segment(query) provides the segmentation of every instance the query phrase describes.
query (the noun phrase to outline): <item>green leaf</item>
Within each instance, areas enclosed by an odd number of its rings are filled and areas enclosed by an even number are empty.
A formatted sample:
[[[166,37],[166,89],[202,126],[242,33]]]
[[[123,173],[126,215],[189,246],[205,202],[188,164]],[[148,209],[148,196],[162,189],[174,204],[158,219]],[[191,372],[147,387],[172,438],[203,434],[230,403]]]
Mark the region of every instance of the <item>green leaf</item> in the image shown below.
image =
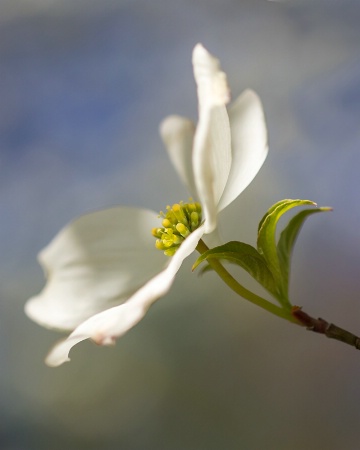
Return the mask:
[[[280,287],[282,286],[282,274],[277,251],[276,238],[276,227],[279,220],[283,214],[294,207],[306,205],[316,205],[315,203],[309,200],[299,200],[285,199],[272,206],[265,215],[260,222],[259,227],[257,243],[258,251],[264,258],[275,280],[276,285]],[[284,292],[285,296],[288,293]]]
[[[200,271],[199,273],[198,271],[198,275],[201,276],[205,274],[214,270],[208,263],[207,265],[203,266]]]
[[[265,214],[260,221],[258,227],[258,232],[259,232],[266,218],[275,211],[277,207],[288,201],[288,199],[284,199],[286,200],[281,200],[272,205]]]
[[[240,266],[245,270],[266,289],[278,299],[278,295],[274,279],[262,255],[252,246],[241,242],[232,241],[220,246],[209,250],[202,254],[196,261],[193,266],[193,270],[205,260],[214,259],[220,259],[229,261]]]
[[[291,256],[297,237],[303,224],[307,217],[313,214],[321,212],[331,211],[333,209],[326,207],[320,207],[322,208],[311,209],[307,209],[300,212],[292,218],[282,232],[278,242],[277,249],[282,277],[283,290],[288,293]]]

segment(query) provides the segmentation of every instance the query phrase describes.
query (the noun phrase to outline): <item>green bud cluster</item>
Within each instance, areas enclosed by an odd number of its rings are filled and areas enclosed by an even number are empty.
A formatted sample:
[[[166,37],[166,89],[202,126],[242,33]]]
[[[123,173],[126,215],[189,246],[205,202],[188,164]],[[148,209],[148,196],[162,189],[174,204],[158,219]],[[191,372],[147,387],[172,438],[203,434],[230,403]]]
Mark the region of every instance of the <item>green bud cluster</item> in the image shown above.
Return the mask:
[[[161,211],[159,217],[162,218],[162,228],[152,228],[152,234],[156,239],[155,245],[157,249],[164,251],[164,254],[168,256],[173,256],[181,244],[189,234],[199,227],[201,223],[202,217],[201,205],[196,202],[192,202],[191,198],[188,203],[181,203],[166,207],[167,212],[165,213]]]

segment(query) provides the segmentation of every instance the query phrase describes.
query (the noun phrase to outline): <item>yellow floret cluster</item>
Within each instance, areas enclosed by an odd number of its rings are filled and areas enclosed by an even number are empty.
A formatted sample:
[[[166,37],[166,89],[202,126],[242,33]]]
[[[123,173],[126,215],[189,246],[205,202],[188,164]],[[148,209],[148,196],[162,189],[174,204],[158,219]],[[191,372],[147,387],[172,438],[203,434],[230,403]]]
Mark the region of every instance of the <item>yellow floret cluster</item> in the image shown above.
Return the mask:
[[[192,202],[190,198],[189,203],[180,202],[166,208],[167,212],[165,213],[161,211],[159,217],[162,218],[162,228],[152,228],[152,234],[156,239],[155,245],[157,249],[164,251],[164,254],[168,256],[173,256],[181,244],[191,232],[198,228],[201,223],[202,215],[201,205],[197,202]]]

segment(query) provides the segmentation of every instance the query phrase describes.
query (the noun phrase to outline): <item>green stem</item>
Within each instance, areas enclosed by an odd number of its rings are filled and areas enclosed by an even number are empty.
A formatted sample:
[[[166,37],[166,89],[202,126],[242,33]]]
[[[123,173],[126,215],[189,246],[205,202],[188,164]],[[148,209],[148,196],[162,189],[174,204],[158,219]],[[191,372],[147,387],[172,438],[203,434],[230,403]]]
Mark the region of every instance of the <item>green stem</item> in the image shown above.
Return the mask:
[[[218,260],[210,258],[207,261],[225,283],[236,293],[252,303],[281,318],[285,319],[293,323],[300,325],[302,325],[298,319],[291,314],[291,309],[287,310],[276,305],[248,290],[237,281],[224,267]],[[205,253],[209,249],[201,239],[195,249],[201,254]]]

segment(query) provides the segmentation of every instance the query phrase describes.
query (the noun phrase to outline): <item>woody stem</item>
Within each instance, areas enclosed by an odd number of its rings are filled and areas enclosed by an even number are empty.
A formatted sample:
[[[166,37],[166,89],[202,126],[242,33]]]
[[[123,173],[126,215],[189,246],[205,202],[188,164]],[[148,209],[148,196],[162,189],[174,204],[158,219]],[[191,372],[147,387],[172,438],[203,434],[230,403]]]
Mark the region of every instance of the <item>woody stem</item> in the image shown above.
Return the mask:
[[[316,319],[310,316],[297,306],[292,307],[292,315],[304,326],[309,330],[317,333],[324,334],[326,337],[334,339],[355,347],[356,349],[360,350],[360,338],[352,333],[339,327],[336,325],[328,322],[321,318]]]

